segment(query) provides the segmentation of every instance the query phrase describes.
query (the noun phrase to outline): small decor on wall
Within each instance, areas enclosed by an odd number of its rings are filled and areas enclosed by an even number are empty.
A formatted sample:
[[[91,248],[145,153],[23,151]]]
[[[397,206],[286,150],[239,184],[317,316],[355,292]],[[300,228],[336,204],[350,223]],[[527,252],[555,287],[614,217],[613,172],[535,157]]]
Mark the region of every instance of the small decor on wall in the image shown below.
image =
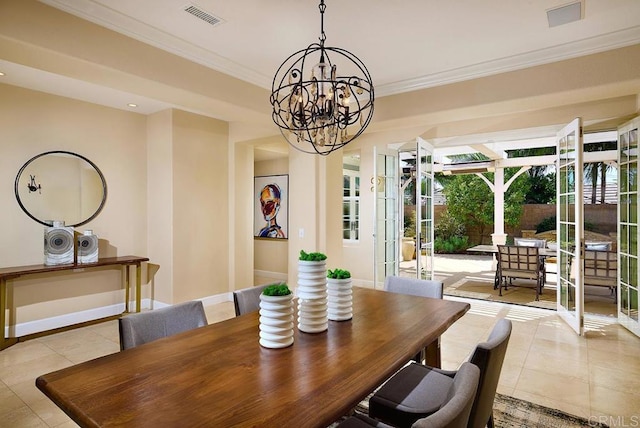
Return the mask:
[[[352,318],[352,285],[350,271],[338,268],[333,270],[328,270],[327,275],[328,309],[328,319],[335,321],[344,321]]]
[[[53,221],[53,226],[44,228],[44,265],[51,265],[74,264],[74,232],[73,227],[66,227],[63,221]]]
[[[29,191],[29,193],[36,192],[36,191],[41,194],[41,184],[37,183],[34,175],[30,175],[30,181],[27,185],[27,187]]]
[[[256,176],[254,184],[254,237],[259,238],[287,239],[288,235],[288,175],[273,175],[269,176]]]
[[[275,284],[266,287],[262,292],[260,296],[259,341],[260,345],[267,348],[283,348],[292,345],[294,341],[293,295],[286,284]]]
[[[318,252],[307,253],[301,249],[298,264],[298,285],[297,289],[298,305],[298,329],[303,332],[310,333],[317,333],[322,332],[328,329],[327,283],[326,260],[326,255]]]
[[[98,246],[99,241],[97,236],[93,234],[92,230],[85,230],[82,235],[78,236],[77,246],[77,260],[79,264],[96,263],[98,260]]]

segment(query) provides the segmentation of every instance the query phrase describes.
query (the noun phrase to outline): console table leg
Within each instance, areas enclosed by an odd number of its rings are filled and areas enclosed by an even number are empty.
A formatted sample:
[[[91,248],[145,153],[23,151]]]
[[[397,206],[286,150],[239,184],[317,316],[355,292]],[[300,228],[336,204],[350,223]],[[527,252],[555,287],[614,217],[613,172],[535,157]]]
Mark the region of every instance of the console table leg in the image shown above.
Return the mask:
[[[130,284],[129,280],[130,270],[130,265],[126,265],[125,268],[125,312],[129,314],[130,290]]]
[[[5,278],[0,278],[0,327],[2,331],[0,342],[0,350],[2,350],[16,343],[17,343],[17,338],[10,338],[6,337],[6,320],[7,298],[7,286]]]
[[[140,262],[136,265],[136,312],[140,312],[141,310],[141,275],[142,271]]]

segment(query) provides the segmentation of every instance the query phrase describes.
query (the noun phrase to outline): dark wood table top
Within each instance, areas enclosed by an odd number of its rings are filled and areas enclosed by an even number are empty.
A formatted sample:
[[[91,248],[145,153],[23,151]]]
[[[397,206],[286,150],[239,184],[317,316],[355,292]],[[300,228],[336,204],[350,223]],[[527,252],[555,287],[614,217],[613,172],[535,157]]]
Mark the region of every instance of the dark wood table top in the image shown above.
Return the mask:
[[[285,349],[265,349],[258,344],[258,312],[252,313],[176,335],[38,377],[35,385],[82,427],[203,427],[253,426],[258,427],[325,427],[346,413],[423,348],[437,338],[470,309],[467,303],[418,297],[354,287],[354,312],[352,321],[330,322],[328,331],[316,334],[302,333],[295,329],[295,344]]]
[[[17,277],[28,274],[45,273],[57,271],[61,271],[105,266],[120,265],[128,265],[139,264],[143,262],[149,261],[149,258],[136,256],[121,256],[117,257],[100,258],[96,263],[73,264],[53,265],[45,265],[43,264],[0,268],[0,277],[8,279]]]

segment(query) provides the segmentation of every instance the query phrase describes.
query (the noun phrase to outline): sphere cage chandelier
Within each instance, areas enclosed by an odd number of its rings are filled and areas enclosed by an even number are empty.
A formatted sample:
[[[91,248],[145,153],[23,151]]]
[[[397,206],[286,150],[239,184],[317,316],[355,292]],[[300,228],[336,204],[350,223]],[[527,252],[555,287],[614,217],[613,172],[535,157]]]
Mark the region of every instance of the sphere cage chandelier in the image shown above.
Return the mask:
[[[318,43],[314,43],[288,57],[279,67],[273,80],[270,101],[273,107],[272,118],[289,144],[302,152],[314,154],[326,155],[341,148],[362,134],[372,119],[374,107],[374,90],[371,77],[364,63],[349,51],[334,47],[325,47],[324,14],[326,7],[323,0],[319,4],[321,22],[321,32]],[[338,75],[338,65],[330,58],[329,53],[341,62],[348,61],[347,66],[341,70],[349,70],[347,75]],[[312,59],[319,57],[319,61]]]

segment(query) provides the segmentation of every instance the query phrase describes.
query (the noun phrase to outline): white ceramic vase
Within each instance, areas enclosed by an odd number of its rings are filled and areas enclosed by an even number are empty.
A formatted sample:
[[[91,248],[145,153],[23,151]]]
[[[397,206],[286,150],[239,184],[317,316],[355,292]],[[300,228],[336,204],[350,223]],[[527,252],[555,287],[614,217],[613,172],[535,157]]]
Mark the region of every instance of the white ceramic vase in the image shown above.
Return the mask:
[[[64,221],[53,221],[53,226],[44,228],[44,265],[61,265],[74,263],[74,228],[65,226]]]
[[[260,339],[259,341],[260,345],[266,348],[283,348],[292,345],[294,341],[294,319],[293,294],[282,296],[267,296],[261,293],[260,298],[259,325],[260,331],[259,335]]]
[[[351,278],[343,279],[337,279],[327,278],[328,300],[328,319],[335,321],[343,321],[351,319],[353,315],[352,310],[352,285]]]
[[[326,265],[326,261],[306,261],[298,260],[298,285],[297,289],[298,305],[298,329],[303,332],[310,333],[317,333],[322,332],[328,329],[328,311]]]

